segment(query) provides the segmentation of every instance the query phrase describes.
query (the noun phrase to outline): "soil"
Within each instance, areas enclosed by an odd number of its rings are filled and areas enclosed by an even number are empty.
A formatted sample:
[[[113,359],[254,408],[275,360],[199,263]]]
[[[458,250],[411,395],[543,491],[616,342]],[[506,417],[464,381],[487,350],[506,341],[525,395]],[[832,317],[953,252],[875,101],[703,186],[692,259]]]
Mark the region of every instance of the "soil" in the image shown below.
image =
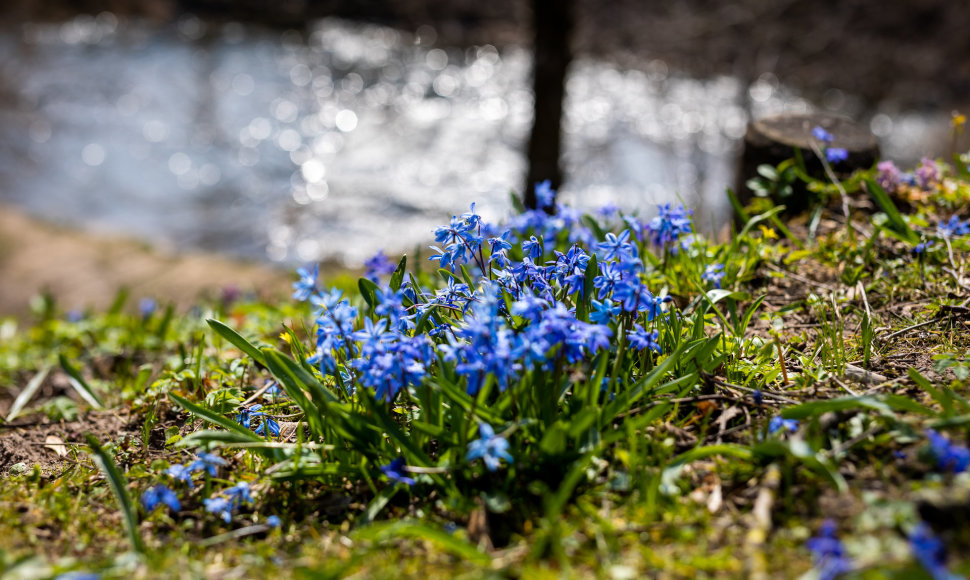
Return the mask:
[[[107,308],[120,288],[127,286],[136,305],[139,297],[151,297],[163,303],[172,303],[178,308],[187,308],[204,296],[216,297],[229,288],[267,298],[281,297],[288,293],[291,276],[289,271],[263,264],[248,263],[219,256],[199,253],[185,254],[167,253],[130,239],[89,234],[42,222],[9,207],[0,206],[0,317],[12,316],[23,321],[28,319],[31,298],[41,293],[49,293],[65,310],[90,308],[100,312]]]
[[[101,440],[113,440],[126,435],[135,436],[135,431],[128,429],[129,421],[114,411],[89,411],[74,421],[50,422],[36,417],[6,424],[0,425],[0,475],[5,475],[13,471],[28,470],[37,465],[43,474],[49,474],[65,466],[73,461],[70,448],[85,444],[85,433],[92,433]]]

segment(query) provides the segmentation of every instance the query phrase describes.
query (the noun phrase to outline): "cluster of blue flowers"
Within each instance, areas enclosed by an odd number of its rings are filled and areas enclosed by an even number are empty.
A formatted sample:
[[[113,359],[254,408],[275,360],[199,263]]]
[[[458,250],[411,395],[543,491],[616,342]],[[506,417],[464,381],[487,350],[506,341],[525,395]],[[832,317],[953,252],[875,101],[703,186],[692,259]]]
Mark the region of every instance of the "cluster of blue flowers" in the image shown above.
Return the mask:
[[[251,429],[252,420],[258,417],[262,417],[259,426],[255,429],[255,433],[261,435],[265,435],[268,429],[270,436],[277,437],[280,433],[280,427],[277,421],[262,411],[262,405],[255,404],[250,406],[242,408],[236,417],[236,421],[248,429]]]
[[[316,343],[307,362],[352,394],[356,387],[385,402],[393,402],[402,390],[417,386],[444,364],[469,395],[477,396],[487,384],[502,393],[529,372],[546,372],[590,359],[598,353],[615,347],[614,336],[622,328],[629,349],[650,353],[663,352],[661,321],[671,297],[654,295],[646,285],[642,248],[648,242],[671,254],[687,247],[693,232],[691,213],[681,206],[660,205],[658,216],[647,223],[625,217],[628,228],[597,240],[575,210],[557,202],[548,182],[536,187],[539,208],[514,217],[503,229],[485,222],[474,207],[434,230],[434,253],[431,257],[446,283],[435,289],[420,288],[416,279],[395,276],[390,261],[380,253],[367,263],[367,278],[374,283],[366,297],[368,308],[364,312],[335,290],[326,291],[318,282],[317,267],[300,268],[293,299],[309,302],[315,309]],[[507,439],[496,434],[490,424],[479,425],[479,438],[469,444],[466,461],[482,460],[489,471],[513,460]],[[402,456],[379,468],[391,483],[416,484]],[[257,405],[242,411],[236,419],[245,425],[259,415],[271,433],[277,432]],[[704,280],[720,287],[723,265],[707,270]],[[580,317],[576,310],[581,301],[592,306]]]
[[[249,484],[241,481],[235,485],[203,500],[206,512],[218,514],[227,524],[232,520],[232,514],[236,512],[242,503],[252,503]],[[188,464],[173,464],[164,472],[176,482],[183,482],[190,488],[194,488],[193,475],[201,471],[211,477],[216,477],[219,468],[226,465],[226,461],[214,453],[199,451],[195,460]],[[177,493],[168,486],[161,484],[155,484],[144,491],[141,496],[141,502],[146,512],[151,512],[164,505],[174,512],[181,512],[181,504]]]
[[[235,486],[225,489],[221,493],[209,498],[204,499],[205,512],[218,514],[226,523],[230,523],[233,515],[243,503],[252,503],[252,498],[249,484],[245,482],[238,482]]]
[[[832,580],[852,569],[852,562],[847,553],[844,546],[837,536],[837,526],[832,520],[826,520],[821,526],[817,536],[808,540],[807,547],[812,552],[813,562],[820,580]]]
[[[947,221],[940,221],[938,225],[937,232],[940,237],[947,238],[970,234],[970,220],[961,221],[958,216],[954,215]]]
[[[663,252],[669,252],[675,254],[681,249],[686,249],[693,238],[693,232],[692,211],[685,208],[682,204],[672,208],[669,202],[658,206],[658,214],[648,222],[644,223],[632,216],[625,216],[624,220],[635,233],[639,242],[644,242],[649,238],[650,242]]]
[[[798,430],[799,425],[799,421],[794,419],[785,419],[779,416],[774,416],[769,422],[768,430],[770,434],[774,434],[780,431],[787,431],[792,433]]]
[[[720,289],[722,280],[725,275],[724,269],[724,265],[719,263],[707,265],[701,276],[701,280],[711,283],[715,288]]]
[[[412,279],[393,289],[386,284],[375,292],[375,304],[370,316],[363,316],[336,290],[326,292],[318,285],[316,268],[300,268],[293,296],[316,306],[316,344],[309,361],[324,374],[369,389],[379,400],[392,401],[402,389],[421,384],[439,354],[466,382],[467,393],[476,395],[491,376],[502,391],[526,371],[551,369],[558,360],[573,364],[612,345],[613,327],[620,317],[644,314],[648,323],[660,317],[671,298],[654,295],[643,282],[644,265],[630,229],[604,235],[605,239],[593,245],[589,230],[583,226],[578,238],[596,249],[598,276],[593,277],[593,286],[597,292],[589,322],[577,318],[574,304],[586,296],[587,270],[592,257],[576,242],[565,253],[552,249],[565,223],[580,223],[567,206],[555,204],[555,195],[546,183],[537,186],[537,196],[544,211],[526,212],[503,230],[489,224],[472,208],[434,231],[433,261],[445,271],[455,272],[445,287],[432,291],[416,287]],[[675,252],[692,230],[690,213],[681,206],[675,208],[660,206],[660,215],[646,224],[635,223],[659,247]],[[627,328],[629,343],[635,348],[661,352],[659,331],[632,324]],[[389,261],[375,258],[367,267],[377,284],[389,271]],[[719,286],[722,273],[713,268],[704,278]],[[416,321],[425,321],[420,333]]]
[[[926,435],[929,440],[930,449],[937,461],[938,469],[954,473],[961,473],[970,468],[970,450],[965,446],[955,444],[938,432],[932,429],[926,429]]]
[[[960,580],[965,577],[950,572],[946,566],[947,552],[944,544],[933,532],[931,528],[924,522],[920,522],[909,535],[910,547],[913,555],[934,580]]]
[[[815,139],[822,143],[826,159],[829,163],[833,164],[842,162],[848,159],[848,152],[845,148],[833,147],[830,145],[834,140],[834,136],[823,128],[818,125],[812,129],[812,134]]]

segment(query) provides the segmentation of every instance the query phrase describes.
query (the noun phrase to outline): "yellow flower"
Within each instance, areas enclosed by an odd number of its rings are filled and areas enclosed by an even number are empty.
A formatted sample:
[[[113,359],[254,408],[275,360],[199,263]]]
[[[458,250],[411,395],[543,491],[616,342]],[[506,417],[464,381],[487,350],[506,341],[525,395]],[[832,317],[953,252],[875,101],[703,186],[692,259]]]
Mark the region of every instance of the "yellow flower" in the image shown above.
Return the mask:
[[[772,229],[760,224],[758,226],[761,232],[764,239],[778,239],[776,232]]]
[[[967,116],[956,111],[953,111],[952,116],[952,126],[957,130],[961,129],[966,124],[967,120]]]

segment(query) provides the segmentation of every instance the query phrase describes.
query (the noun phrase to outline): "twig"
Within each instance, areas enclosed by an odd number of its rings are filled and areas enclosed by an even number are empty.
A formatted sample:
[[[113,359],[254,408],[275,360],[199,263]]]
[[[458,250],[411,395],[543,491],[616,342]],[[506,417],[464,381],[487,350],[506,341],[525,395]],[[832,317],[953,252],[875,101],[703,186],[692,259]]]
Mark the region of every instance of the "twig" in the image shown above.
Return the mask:
[[[207,547],[228,541],[272,530],[272,526],[265,524],[256,524],[207,538],[197,542],[197,545],[201,547]]]
[[[706,380],[709,380],[719,387],[726,387],[740,390],[748,393],[752,395],[756,393],[760,392],[762,396],[774,399],[789,404],[797,404],[798,401],[784,396],[775,394],[769,391],[753,389],[748,387],[733,384],[722,380],[715,376],[705,373],[701,373]]]
[[[862,433],[851,439],[829,450],[823,452],[823,455],[833,458],[859,443],[871,437],[884,429],[883,425],[878,425],[878,424],[871,427]]]
[[[858,396],[858,394],[837,378],[834,375],[829,378],[834,382],[840,387],[847,392],[852,396]]]
[[[271,388],[275,383],[275,381],[268,381],[259,389],[251,396],[242,403],[242,407],[248,405],[255,401]]]
[[[707,401],[721,400],[735,402],[741,402],[738,398],[733,396],[721,395],[713,394],[715,395],[701,395],[690,397],[667,399],[660,399],[652,401],[643,406],[634,408],[618,414],[616,418],[621,418],[640,413],[662,404],[669,403],[680,404]]]
[[[881,339],[883,342],[888,341],[896,337],[916,329],[933,324],[942,320],[944,317],[937,316],[932,319],[904,328],[889,335]]]

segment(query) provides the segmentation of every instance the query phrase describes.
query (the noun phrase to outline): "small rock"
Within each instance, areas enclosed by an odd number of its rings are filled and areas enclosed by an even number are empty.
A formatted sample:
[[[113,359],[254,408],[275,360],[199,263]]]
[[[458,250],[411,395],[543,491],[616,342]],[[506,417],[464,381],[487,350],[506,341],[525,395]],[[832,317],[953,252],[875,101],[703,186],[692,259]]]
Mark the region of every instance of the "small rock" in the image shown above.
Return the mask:
[[[26,473],[29,471],[29,465],[25,462],[20,462],[10,466],[8,470],[11,475],[18,475]]]

